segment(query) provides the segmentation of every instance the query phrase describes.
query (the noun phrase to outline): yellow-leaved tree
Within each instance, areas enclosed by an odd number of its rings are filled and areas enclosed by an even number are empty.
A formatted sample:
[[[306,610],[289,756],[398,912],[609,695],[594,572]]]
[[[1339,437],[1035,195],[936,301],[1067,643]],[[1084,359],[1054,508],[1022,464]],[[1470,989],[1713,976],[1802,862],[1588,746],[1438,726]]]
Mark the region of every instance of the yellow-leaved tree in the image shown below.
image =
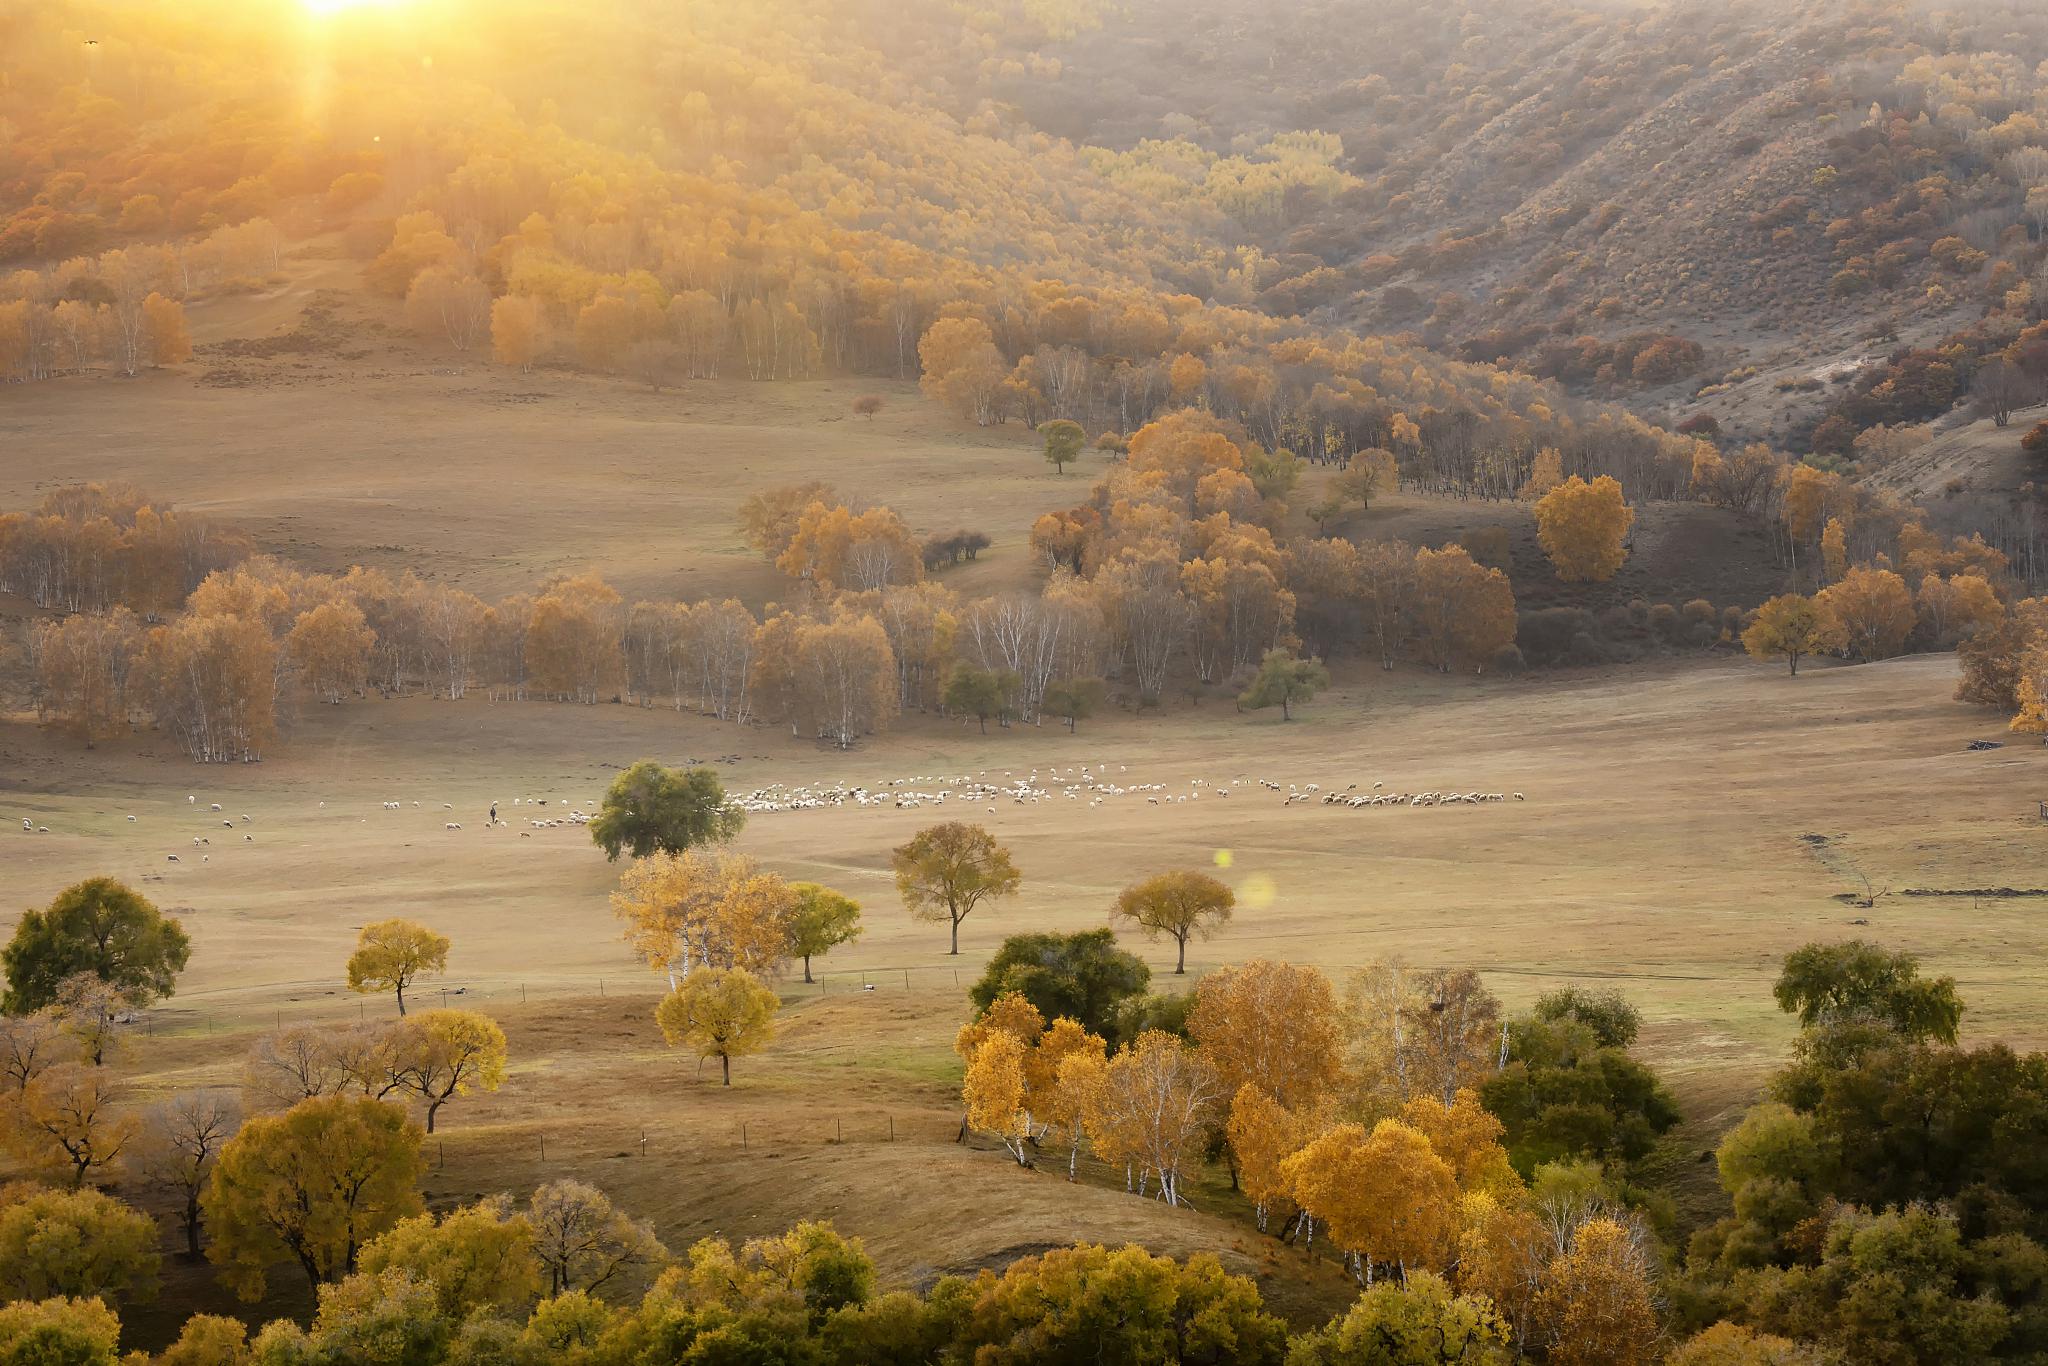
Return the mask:
[[[1626,558],[1628,534],[1635,516],[1626,503],[1620,483],[1610,476],[1601,475],[1589,483],[1575,474],[1537,500],[1534,509],[1540,543],[1564,582],[1604,582],[1613,577]]]
[[[1660,1330],[1651,1295],[1651,1262],[1629,1231],[1611,1219],[1597,1216],[1582,1223],[1572,1235],[1570,1246],[1550,1264],[1533,1310],[1547,1349],[1547,1360],[1560,1366],[1644,1366],[1658,1359]]]
[[[1028,1146],[1032,1131],[1029,1114],[1025,1107],[1025,1048],[1013,1034],[995,1030],[979,1044],[970,1060],[962,1083],[968,1127],[995,1135],[1021,1166],[1030,1166]]]
[[[1296,1201],[1307,1215],[1322,1222],[1333,1242],[1354,1258],[1354,1273],[1370,1285],[1377,1266],[1443,1269],[1453,1256],[1459,1203],[1455,1174],[1422,1133],[1398,1120],[1381,1120],[1368,1135],[1359,1125],[1345,1125],[1329,1130],[1284,1161],[1282,1168]]]
[[[660,851],[628,867],[611,897],[613,910],[625,924],[625,936],[655,970],[665,973],[672,991],[697,968],[741,968],[757,974],[771,973],[791,950],[791,924],[799,904],[798,893],[779,875],[763,869],[752,857],[692,849],[679,854]]]
[[[1831,647],[1835,638],[1832,625],[1813,600],[1797,594],[1776,596],[1762,604],[1741,637],[1745,650],[1754,658],[1760,660],[1782,657],[1788,661],[1790,673],[1796,676],[1800,659]]]
[[[1226,1133],[1235,1157],[1239,1185],[1253,1204],[1256,1224],[1260,1232],[1267,1232],[1269,1217],[1275,1202],[1289,1195],[1291,1187],[1283,1169],[1285,1163],[1314,1137],[1314,1122],[1287,1109],[1257,1085],[1247,1081],[1240,1086],[1232,1100]]]
[[[716,1056],[721,1060],[723,1086],[730,1086],[730,1058],[755,1053],[770,1040],[779,1003],[777,996],[744,968],[708,968],[692,973],[657,1006],[656,1018],[669,1045],[686,1044],[697,1049],[701,1058]]]
[[[352,991],[364,994],[394,990],[400,1016],[406,1015],[405,990],[421,973],[445,971],[450,939],[420,924],[399,917],[366,924],[359,933],[358,946],[347,962],[347,984]]]
[[[1143,929],[1150,939],[1165,934],[1177,944],[1176,975],[1184,975],[1186,946],[1191,937],[1209,938],[1218,926],[1229,919],[1236,900],[1233,891],[1218,879],[1197,871],[1173,871],[1153,876],[1123,889],[1111,911],[1111,919],[1125,918]]]
[[[1913,598],[1902,577],[1890,570],[1861,566],[1849,569],[1840,580],[1819,592],[1815,603],[1825,619],[1831,639],[1846,653],[1863,663],[1899,655],[1918,620]]]

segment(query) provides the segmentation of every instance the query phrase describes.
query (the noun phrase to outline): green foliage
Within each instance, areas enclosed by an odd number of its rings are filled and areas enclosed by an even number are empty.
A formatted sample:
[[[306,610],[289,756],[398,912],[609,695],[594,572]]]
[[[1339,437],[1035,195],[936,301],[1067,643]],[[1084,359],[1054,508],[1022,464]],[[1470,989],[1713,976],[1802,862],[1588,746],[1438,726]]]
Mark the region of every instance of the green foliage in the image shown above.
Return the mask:
[[[588,824],[593,840],[614,862],[623,851],[638,859],[656,852],[680,853],[702,843],[723,843],[737,836],[745,821],[744,812],[728,803],[721,781],[712,769],[702,766],[679,772],[652,760],[640,760],[618,776],[606,792],[599,815]]]
[[[1425,1271],[1409,1275],[1405,1284],[1388,1280],[1367,1289],[1344,1315],[1319,1332],[1295,1338],[1287,1354],[1287,1366],[1504,1366],[1511,1358],[1506,1348],[1509,1332],[1485,1296],[1456,1295],[1441,1276]]]
[[[1161,1032],[1181,1038],[1188,1038],[1188,1020],[1197,999],[1195,993],[1191,991],[1182,993],[1144,993],[1125,997],[1117,1002],[1110,1013],[1110,1031],[1103,1036],[1116,1046],[1127,1046],[1146,1032]]]
[[[1065,721],[1071,734],[1076,728],[1078,721],[1089,717],[1101,706],[1106,691],[1104,682],[1097,677],[1066,680],[1056,680],[1046,687],[1041,703],[1041,712]]]
[[[1065,419],[1058,419],[1043,424],[1039,429],[1044,439],[1044,458],[1055,467],[1057,473],[1063,474],[1065,465],[1077,461],[1088,440],[1084,430],[1078,423]]]
[[[91,973],[139,1004],[170,995],[189,957],[189,940],[177,918],[163,916],[151,902],[114,878],[94,877],[64,889],[45,910],[26,909],[9,944],[0,953],[8,984],[0,1011],[18,1015],[46,1008],[56,1002],[59,983],[74,974]]]
[[[1502,1122],[1512,1163],[1525,1175],[1545,1163],[1574,1158],[1626,1163],[1642,1159],[1680,1118],[1675,1102],[1655,1074],[1625,1051],[1637,1028],[1636,1011],[1617,995],[1566,989],[1541,998],[1531,1014],[1509,1025],[1509,1063],[1480,1087],[1483,1104]]]
[[[976,717],[985,735],[987,721],[992,718],[1008,718],[1011,707],[1010,700],[1021,685],[1020,676],[1009,670],[987,670],[960,660],[949,671],[941,699],[949,713]]]
[[[1238,699],[1246,709],[1257,710],[1279,705],[1283,712],[1283,720],[1291,719],[1291,705],[1308,700],[1330,684],[1330,675],[1318,659],[1301,660],[1285,649],[1276,649],[1267,652],[1251,685]]]
[[[1781,1010],[1798,1015],[1801,1026],[1866,1020],[1883,1026],[1909,1039],[1954,1043],[1963,1007],[1952,978],[1921,979],[1915,956],[1858,940],[1835,944],[1810,944],[1788,955],[1773,991]]]
[[[1115,1009],[1121,1000],[1145,991],[1151,971],[1139,958],[1117,947],[1112,931],[1105,928],[1068,934],[1034,933],[1008,937],[968,993],[978,1010],[986,1010],[996,998],[1010,991],[1022,995],[1048,1020],[1068,1016],[1098,1035],[1110,1033]]]
[[[805,983],[812,983],[811,958],[827,954],[830,949],[858,938],[864,930],[860,921],[861,906],[841,893],[814,883],[790,883],[789,890],[795,900],[795,907],[788,924],[791,955],[803,958]]]
[[[0,1187],[0,1300],[39,1300],[58,1296],[150,1299],[155,1293],[160,1258],[156,1248],[158,1229],[154,1219],[90,1187],[62,1192],[28,1182]]]

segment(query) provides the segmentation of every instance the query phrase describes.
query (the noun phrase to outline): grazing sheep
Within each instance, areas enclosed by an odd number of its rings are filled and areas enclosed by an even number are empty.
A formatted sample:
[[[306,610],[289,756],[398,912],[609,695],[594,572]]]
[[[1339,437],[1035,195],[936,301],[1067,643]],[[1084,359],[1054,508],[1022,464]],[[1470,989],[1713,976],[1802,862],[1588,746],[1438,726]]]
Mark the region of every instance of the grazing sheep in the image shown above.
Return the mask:
[[[211,811],[218,812],[223,809],[220,803],[213,803],[210,807]]]
[[[463,827],[458,823],[450,822],[445,824],[445,829],[453,831],[458,831]]]
[[[182,861],[178,855],[167,855],[167,861],[175,863]]]
[[[27,818],[23,818],[22,822],[22,826],[25,832],[33,832],[33,823],[31,819]]]
[[[137,820],[136,816],[132,815],[128,815],[126,818],[131,823]]]

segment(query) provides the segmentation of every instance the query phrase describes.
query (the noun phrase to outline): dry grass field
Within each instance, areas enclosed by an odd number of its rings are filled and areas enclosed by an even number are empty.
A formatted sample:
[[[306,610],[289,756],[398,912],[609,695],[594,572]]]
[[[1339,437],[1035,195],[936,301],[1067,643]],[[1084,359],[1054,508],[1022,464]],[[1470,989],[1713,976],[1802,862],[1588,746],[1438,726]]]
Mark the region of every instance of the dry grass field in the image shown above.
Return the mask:
[[[85,752],[17,715],[0,720],[0,921],[92,873],[128,878],[185,919],[195,951],[178,993],[132,1033],[120,1065],[138,1097],[233,1079],[249,1039],[283,1019],[346,1019],[390,1009],[345,993],[341,966],[364,921],[403,914],[452,936],[451,971],[421,994],[486,1010],[506,1025],[514,1064],[501,1093],[451,1103],[430,1153],[435,1202],[579,1174],[654,1221],[671,1246],[826,1216],[865,1240],[888,1276],[905,1283],[1081,1238],[1222,1250],[1290,1314],[1315,1319],[1344,1294],[1338,1273],[1268,1253],[1231,1197],[1207,1187],[1181,1212],[954,1144],[961,991],[1006,932],[1100,925],[1118,887],[1155,870],[1227,862],[1243,905],[1223,934],[1191,952],[1191,972],[1260,955],[1315,963],[1339,975],[1382,955],[1477,968],[1511,1008],[1567,981],[1620,985],[1645,1012],[1647,1057],[1671,1079],[1689,1116],[1663,1160],[1686,1173],[1783,1052],[1792,1032],[1768,997],[1778,957],[1807,940],[1863,934],[1915,952],[1962,984],[1968,1038],[2042,1046],[2048,901],[1969,892],[2046,886],[2048,755],[2034,745],[1967,751],[2001,726],[1952,701],[1953,659],[1926,657],[1800,675],[1735,660],[1494,681],[1354,670],[1290,723],[1216,706],[991,733],[922,716],[848,754],[668,710],[409,699],[305,708],[263,765],[202,769],[150,734]],[[808,476],[898,507],[917,529],[982,528],[996,547],[954,581],[969,594],[1029,580],[1021,545],[1032,515],[1082,496],[1082,477],[1055,478],[1019,434],[963,432],[901,385],[872,424],[843,414],[862,385],[700,386],[666,394],[564,374],[515,375],[394,347],[356,315],[322,351],[248,359],[204,353],[187,374],[0,391],[0,506],[19,507],[59,482],[120,477],[251,528],[263,546],[319,567],[417,567],[483,593],[511,592],[553,572],[598,569],[629,594],[774,598],[782,583],[737,541],[732,509],[751,488]],[[908,920],[886,875],[888,851],[941,812],[847,805],[754,817],[739,845],[787,874],[829,882],[865,903],[867,936],[825,960],[819,987],[785,979],[783,1032],[766,1054],[736,1063],[733,1089],[664,1047],[651,1015],[660,985],[620,940],[606,897],[616,874],[580,828],[529,829],[527,801],[591,808],[616,769],[639,758],[715,761],[735,792],[776,784],[937,787],[944,777],[1092,774],[1157,793],[942,808],[995,829],[1026,875],[1021,896],[974,915],[949,959],[943,929]],[[1286,803],[1260,784],[1518,793],[1500,805],[1360,810]],[[173,1266],[165,1306],[221,1306],[205,1271]],[[199,319],[215,344],[255,317]],[[1172,954],[1153,945],[1147,955],[1164,983]],[[303,1307],[284,1283],[271,1310]]]

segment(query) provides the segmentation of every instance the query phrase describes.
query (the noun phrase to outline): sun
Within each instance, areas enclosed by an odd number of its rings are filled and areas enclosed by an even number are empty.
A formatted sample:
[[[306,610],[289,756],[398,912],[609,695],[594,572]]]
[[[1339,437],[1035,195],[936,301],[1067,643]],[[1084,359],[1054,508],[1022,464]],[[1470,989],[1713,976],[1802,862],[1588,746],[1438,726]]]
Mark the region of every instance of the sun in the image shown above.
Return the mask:
[[[327,16],[357,10],[387,10],[401,8],[413,0],[301,0],[304,8],[314,15]]]

